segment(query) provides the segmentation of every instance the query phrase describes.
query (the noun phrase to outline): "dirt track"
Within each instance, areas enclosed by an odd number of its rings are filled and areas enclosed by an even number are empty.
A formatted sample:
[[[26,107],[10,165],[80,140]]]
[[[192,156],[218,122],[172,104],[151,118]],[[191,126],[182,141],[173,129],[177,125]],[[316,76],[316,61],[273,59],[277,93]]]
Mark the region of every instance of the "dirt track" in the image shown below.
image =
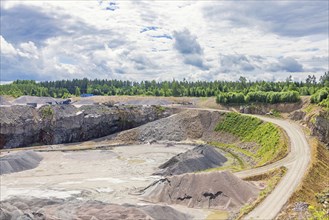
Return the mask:
[[[296,189],[300,183],[304,175],[307,170],[311,155],[310,151],[310,147],[302,130],[301,127],[296,124],[286,121],[282,120],[263,117],[257,116],[262,120],[271,122],[276,124],[283,128],[287,133],[290,139],[291,145],[291,150],[287,157],[273,164],[257,169],[242,172],[237,175],[241,177],[244,175],[254,175],[258,173],[263,172],[272,168],[281,166],[285,166],[289,169],[286,174],[282,179],[278,185],[268,197],[248,215],[244,219],[274,219]]]

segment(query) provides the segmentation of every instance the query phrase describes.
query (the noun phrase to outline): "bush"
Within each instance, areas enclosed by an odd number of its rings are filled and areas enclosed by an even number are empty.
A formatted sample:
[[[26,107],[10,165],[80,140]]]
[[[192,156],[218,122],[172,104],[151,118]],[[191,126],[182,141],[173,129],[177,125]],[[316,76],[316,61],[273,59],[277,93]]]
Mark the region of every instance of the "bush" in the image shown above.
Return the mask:
[[[329,96],[329,89],[328,87],[324,87],[326,88],[323,88],[319,90],[314,94],[311,97],[311,102],[314,103],[319,103],[328,98]]]
[[[242,93],[235,93],[231,92],[227,93],[221,93],[217,96],[216,101],[218,103],[224,104],[239,103],[248,103],[252,102],[265,103],[275,104],[276,103],[289,103],[298,102],[300,99],[299,93],[295,91],[281,92],[268,92],[258,91],[256,92],[249,92],[246,96]]]

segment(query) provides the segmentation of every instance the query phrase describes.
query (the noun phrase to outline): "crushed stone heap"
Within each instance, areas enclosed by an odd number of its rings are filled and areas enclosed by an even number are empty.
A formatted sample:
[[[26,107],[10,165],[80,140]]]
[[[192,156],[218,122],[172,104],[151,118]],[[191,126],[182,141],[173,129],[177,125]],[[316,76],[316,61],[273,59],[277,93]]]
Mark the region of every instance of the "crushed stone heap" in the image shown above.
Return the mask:
[[[0,219],[8,220],[13,219],[27,219],[31,220],[52,219],[69,219],[92,220],[100,219],[112,220],[125,219],[129,220],[134,219],[144,219],[151,220],[155,219],[184,220],[190,219],[190,216],[182,213],[168,206],[148,205],[142,206],[138,206],[126,204],[120,205],[88,200],[84,201],[73,199],[61,199],[51,198],[47,199],[35,198],[30,198],[14,197],[9,200],[3,201],[0,212]]]
[[[20,152],[14,153],[0,157],[0,175],[5,174],[13,173],[14,172],[18,172],[35,168],[37,167],[42,159],[40,155],[33,151],[23,151],[25,152]]]
[[[177,175],[185,173],[189,173],[217,167],[221,166],[228,160],[213,147],[205,145],[200,145],[196,147],[183,153],[177,155],[173,157],[168,161],[160,166],[158,167],[162,170],[157,171],[154,175],[161,175],[166,176]]]
[[[147,201],[156,203],[177,204],[193,208],[207,208],[225,210],[234,210],[238,209],[247,203],[252,201],[257,197],[259,190],[254,184],[244,181],[227,171],[218,171],[220,172],[192,173],[173,176],[160,179],[141,191],[143,198]]]

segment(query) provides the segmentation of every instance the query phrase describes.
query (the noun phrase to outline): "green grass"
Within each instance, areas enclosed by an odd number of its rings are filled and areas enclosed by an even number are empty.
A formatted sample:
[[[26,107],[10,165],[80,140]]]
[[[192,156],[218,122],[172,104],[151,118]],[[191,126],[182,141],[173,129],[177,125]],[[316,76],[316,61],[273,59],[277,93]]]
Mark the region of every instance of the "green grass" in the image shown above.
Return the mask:
[[[281,158],[286,155],[287,151],[287,145],[284,134],[278,127],[273,124],[268,122],[264,122],[259,119],[254,117],[246,116],[236,113],[227,113],[223,120],[216,126],[215,131],[222,131],[230,133],[239,137],[241,141],[248,142],[253,142],[258,143],[259,147],[254,155],[249,152],[241,152],[248,155],[252,155],[256,162],[257,162],[257,166],[261,166],[277,160]]]

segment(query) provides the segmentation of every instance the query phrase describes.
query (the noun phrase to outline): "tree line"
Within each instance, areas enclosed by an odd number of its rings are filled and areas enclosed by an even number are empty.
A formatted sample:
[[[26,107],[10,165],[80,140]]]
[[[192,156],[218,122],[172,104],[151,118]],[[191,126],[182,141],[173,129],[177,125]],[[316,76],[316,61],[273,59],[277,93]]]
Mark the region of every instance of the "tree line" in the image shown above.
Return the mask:
[[[85,93],[96,95],[127,95],[164,96],[173,96],[178,97],[182,96],[193,97],[207,97],[216,96],[219,103],[258,102],[276,103],[277,102],[293,102],[299,99],[299,95],[314,95],[323,88],[329,87],[329,73],[327,72],[317,81],[316,76],[310,76],[303,82],[294,82],[290,76],[285,81],[279,82],[255,81],[249,81],[244,77],[240,77],[239,81],[202,81],[190,82],[186,80],[178,81],[177,80],[157,82],[155,80],[138,82],[125,80],[107,79],[97,79],[91,80],[86,78],[69,80],[48,81],[38,82],[31,80],[17,80],[10,84],[4,85],[0,85],[0,95],[10,95],[16,97],[25,95],[38,96],[49,96],[57,98],[67,98],[73,96],[79,96]]]

